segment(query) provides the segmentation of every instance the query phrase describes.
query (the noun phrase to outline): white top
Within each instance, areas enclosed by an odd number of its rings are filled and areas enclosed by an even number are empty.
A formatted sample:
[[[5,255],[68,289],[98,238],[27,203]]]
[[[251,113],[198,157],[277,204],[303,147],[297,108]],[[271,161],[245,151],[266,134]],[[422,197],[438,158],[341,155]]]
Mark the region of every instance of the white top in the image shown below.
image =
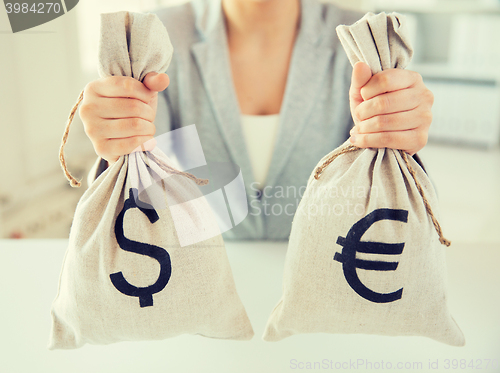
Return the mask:
[[[279,114],[273,115],[241,115],[241,122],[247,148],[254,176],[257,183],[259,183],[258,188],[261,189],[264,187],[267,177],[274,149],[278,130],[279,120]]]

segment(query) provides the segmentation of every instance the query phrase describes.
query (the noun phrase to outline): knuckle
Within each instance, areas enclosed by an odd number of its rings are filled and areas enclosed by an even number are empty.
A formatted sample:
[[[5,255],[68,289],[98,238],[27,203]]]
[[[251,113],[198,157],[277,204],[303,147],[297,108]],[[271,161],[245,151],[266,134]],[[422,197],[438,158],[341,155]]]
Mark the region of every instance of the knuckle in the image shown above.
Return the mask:
[[[92,81],[88,83],[87,83],[85,87],[84,88],[84,96],[93,94],[95,91],[96,83],[97,85],[96,81]]]
[[[143,135],[146,136],[154,136],[156,132],[156,127],[154,123],[152,122],[147,121],[143,121],[142,125],[143,131]]]
[[[96,105],[84,99],[82,103],[79,108],[79,113],[80,117],[84,122],[89,118],[93,115],[92,114],[96,109]]]
[[[78,109],[80,118],[83,120],[84,120],[88,113],[87,108],[88,110],[88,105],[84,99]]]
[[[362,115],[360,107],[359,106],[353,110],[353,119],[358,122],[362,121]]]
[[[356,145],[361,148],[366,148],[367,146],[367,135],[363,135],[361,136],[357,136],[356,141]]]
[[[383,132],[381,133],[380,134],[380,142],[385,145],[390,143],[388,142],[390,142],[392,138],[391,133],[387,132]]]
[[[374,129],[378,132],[380,132],[386,129],[386,128],[390,122],[390,120],[387,115],[380,115],[374,118]]]
[[[388,132],[381,132],[379,135],[379,141],[381,146],[386,147],[390,147],[391,142],[393,139],[392,133]]]
[[[131,129],[136,133],[140,133],[142,128],[142,120],[139,118],[130,118],[129,121]]]
[[[94,125],[90,123],[85,123],[84,121],[84,130],[87,136],[91,139],[95,138],[96,130],[95,126]]]
[[[123,93],[126,97],[130,97],[132,92],[134,91],[134,82],[132,78],[124,77],[121,81],[121,88],[123,92]]]
[[[433,115],[432,111],[428,110],[427,110],[422,113],[422,118],[423,122],[426,126],[430,126],[433,120]]]
[[[388,109],[390,106],[390,100],[388,96],[389,95],[382,95],[378,97],[376,103],[376,109],[378,112],[379,113],[385,113]]]
[[[426,89],[425,93],[426,101],[427,101],[432,105],[434,104],[435,98],[435,97],[432,91],[428,89]]]
[[[156,110],[150,107],[149,105],[142,103],[142,107],[144,108],[143,113],[144,111],[144,115],[143,119],[153,122],[156,116]]]
[[[122,87],[123,81],[124,80],[123,77],[116,76],[112,76],[105,79],[106,84],[109,84],[109,86],[114,86],[112,87],[118,88]]]
[[[112,87],[114,91],[119,92],[122,97],[128,97],[128,95],[131,90],[131,82],[129,81],[130,77],[115,76],[110,77],[106,78],[106,84]]]
[[[133,99],[129,99],[127,105],[128,109],[133,116],[137,117],[141,116],[142,112],[143,112],[141,102],[138,102],[140,101]]]
[[[378,74],[377,75],[377,83],[382,89],[387,90],[390,85],[391,79],[390,75],[386,73],[380,73]]]
[[[418,72],[412,71],[411,72],[416,83],[423,83],[423,77]]]

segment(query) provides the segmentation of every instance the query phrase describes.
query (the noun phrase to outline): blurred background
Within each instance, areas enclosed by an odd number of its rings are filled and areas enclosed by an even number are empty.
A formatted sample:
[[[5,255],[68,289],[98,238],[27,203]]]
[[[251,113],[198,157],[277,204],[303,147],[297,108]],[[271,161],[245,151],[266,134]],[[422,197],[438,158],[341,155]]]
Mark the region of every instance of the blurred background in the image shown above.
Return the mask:
[[[431,127],[429,144],[420,154],[440,196],[441,220],[445,236],[455,242],[474,243],[500,243],[500,52],[500,0],[335,0],[342,6],[364,11],[397,11],[408,16],[416,52],[411,68],[421,73],[427,85],[435,93],[434,120]],[[58,151],[67,116],[82,89],[88,82],[97,78],[97,55],[100,13],[124,10],[143,11],[179,4],[183,0],[82,0],[71,12],[48,23],[13,35],[5,12],[0,5],[0,238],[67,238],[76,204],[86,187],[72,189],[67,183],[59,166]],[[97,157],[77,115],[72,127],[66,153],[69,169],[80,179],[84,179]]]

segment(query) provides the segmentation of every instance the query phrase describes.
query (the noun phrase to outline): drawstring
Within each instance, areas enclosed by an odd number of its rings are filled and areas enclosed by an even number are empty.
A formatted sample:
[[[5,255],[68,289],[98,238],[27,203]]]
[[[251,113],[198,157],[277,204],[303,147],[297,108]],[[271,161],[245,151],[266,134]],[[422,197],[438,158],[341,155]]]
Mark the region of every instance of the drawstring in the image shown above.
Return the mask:
[[[68,118],[64,133],[63,135],[59,152],[59,158],[61,166],[66,177],[72,187],[80,187],[82,183],[72,176],[68,169],[64,154],[64,148],[67,142],[70,128],[71,124],[73,120],[78,107],[83,99],[84,92],[82,91],[79,96],[77,101],[73,107]],[[202,186],[207,184],[210,182],[206,179],[200,179],[193,175],[189,173],[180,171],[175,169],[159,159],[149,152],[148,156],[152,158],[157,164],[167,171],[172,172],[170,173],[181,175],[193,181],[198,185]],[[142,147],[142,148],[144,152],[144,147]]]
[[[429,202],[425,196],[425,194],[421,185],[418,181],[416,175],[415,171],[409,162],[407,153],[399,149],[399,151],[411,175],[422,198],[425,208],[433,223],[435,229],[438,234],[440,243],[448,247],[451,245],[451,241],[447,240],[443,235],[441,227],[434,214],[432,210]],[[362,149],[350,144],[349,144],[338,152],[331,155],[328,159],[324,161],[322,165],[317,167],[314,178],[318,181],[323,172],[335,159],[341,155],[356,151]]]

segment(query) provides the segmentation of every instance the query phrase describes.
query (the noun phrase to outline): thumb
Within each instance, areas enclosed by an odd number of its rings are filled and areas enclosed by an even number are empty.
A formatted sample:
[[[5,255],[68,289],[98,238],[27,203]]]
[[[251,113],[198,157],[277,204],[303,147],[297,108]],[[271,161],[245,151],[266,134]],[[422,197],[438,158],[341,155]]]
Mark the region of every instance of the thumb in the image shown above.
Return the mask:
[[[143,84],[149,89],[153,91],[159,92],[165,90],[169,84],[169,78],[167,74],[161,73],[151,72],[147,74],[143,80]]]
[[[354,66],[352,76],[350,91],[349,91],[351,107],[351,111],[364,101],[361,94],[361,89],[368,83],[372,76],[372,73],[370,68],[366,63],[362,62],[357,62]]]

